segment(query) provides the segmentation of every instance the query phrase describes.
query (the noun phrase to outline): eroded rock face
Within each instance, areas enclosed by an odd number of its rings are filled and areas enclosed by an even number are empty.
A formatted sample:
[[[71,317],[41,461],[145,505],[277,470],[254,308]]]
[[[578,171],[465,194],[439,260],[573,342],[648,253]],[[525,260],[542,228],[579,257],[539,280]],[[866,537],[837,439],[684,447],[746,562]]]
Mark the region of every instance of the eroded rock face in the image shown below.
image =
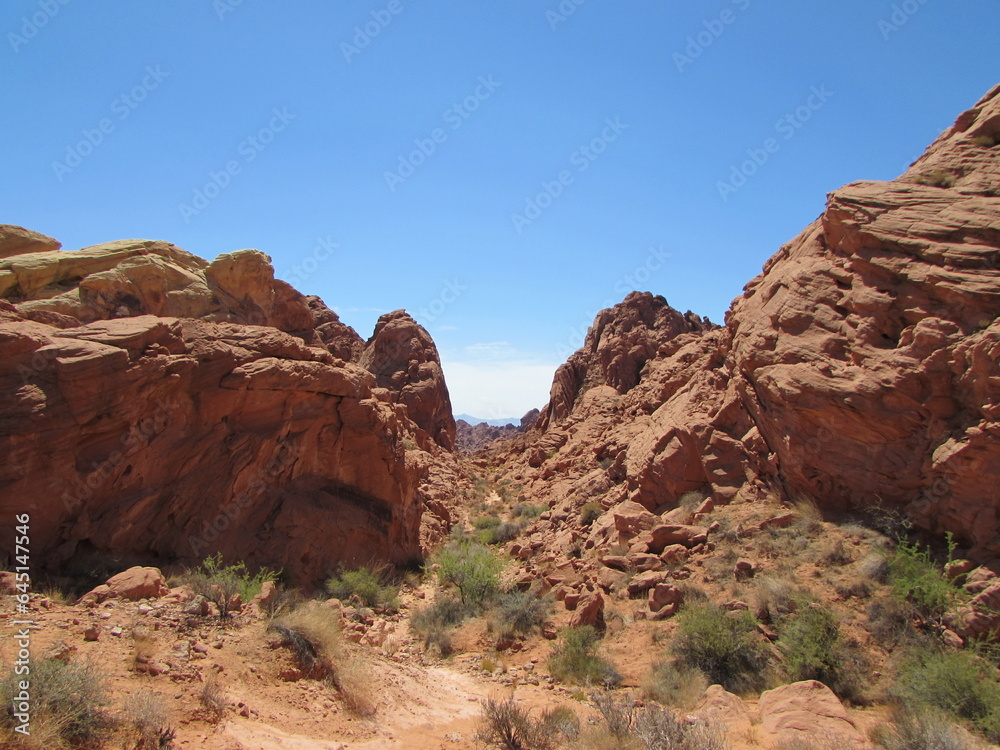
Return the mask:
[[[270,326],[286,331],[302,331],[313,327],[313,316],[306,299],[285,282],[275,279],[269,257],[256,250],[242,250],[221,255],[211,263],[163,241],[125,240],[98,245],[71,252],[60,252],[58,242],[24,229],[7,225],[0,227],[0,296],[18,305],[23,315],[54,314],[85,322],[149,314],[159,316]]]
[[[225,254],[210,263],[165,242],[126,240],[63,253],[55,240],[18,227],[0,226],[0,454],[0,510],[31,514],[33,551],[55,569],[81,549],[111,552],[159,563],[194,563],[220,551],[226,559],[281,568],[297,583],[310,584],[325,577],[337,563],[361,563],[376,557],[403,564],[421,555],[421,542],[447,532],[448,513],[441,487],[455,487],[455,468],[440,446],[453,446],[454,424],[436,350],[428,334],[403,312],[384,317],[368,345],[317,297],[306,298],[274,277],[268,257],[254,249]],[[376,375],[358,363],[368,351]]]
[[[438,353],[431,336],[402,309],[380,316],[373,334],[360,358],[359,363],[374,374],[377,386],[391,392],[397,401],[407,407],[410,418],[440,446],[450,451],[454,448],[456,428],[449,395],[441,367]]]
[[[572,513],[589,501],[609,509],[627,500],[660,515],[691,492],[719,503],[776,492],[784,498],[809,498],[825,509],[878,503],[906,511],[921,528],[938,534],[950,530],[977,561],[1000,556],[1000,506],[988,488],[1000,486],[1000,146],[1000,90],[998,86],[946,131],[902,177],[891,182],[858,182],[831,193],[825,214],[779,251],[735,301],[722,329],[669,308],[662,298],[636,293],[598,315],[584,345],[555,375],[550,402],[532,430],[494,451],[533,501],[545,500],[558,512]],[[599,522],[593,534],[608,534]]]
[[[741,376],[736,388],[776,461],[768,475],[788,493],[812,498],[827,508],[877,501],[904,508],[924,529],[953,532],[981,559],[1000,553],[1000,518],[996,498],[983,489],[1000,485],[1000,149],[986,144],[1000,140],[1000,86],[957,120],[903,176],[891,183],[857,182],[831,193],[824,215],[772,258],[733,306],[728,318],[734,366]]]

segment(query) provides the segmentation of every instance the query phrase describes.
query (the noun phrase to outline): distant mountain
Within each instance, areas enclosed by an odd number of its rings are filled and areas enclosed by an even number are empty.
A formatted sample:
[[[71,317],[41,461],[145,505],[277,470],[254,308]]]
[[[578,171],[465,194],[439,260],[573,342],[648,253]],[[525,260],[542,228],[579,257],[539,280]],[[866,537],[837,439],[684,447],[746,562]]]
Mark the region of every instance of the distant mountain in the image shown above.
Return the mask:
[[[455,415],[455,420],[462,420],[473,426],[483,423],[497,427],[502,427],[510,424],[519,425],[521,420],[516,417],[488,420],[481,419],[467,414]]]

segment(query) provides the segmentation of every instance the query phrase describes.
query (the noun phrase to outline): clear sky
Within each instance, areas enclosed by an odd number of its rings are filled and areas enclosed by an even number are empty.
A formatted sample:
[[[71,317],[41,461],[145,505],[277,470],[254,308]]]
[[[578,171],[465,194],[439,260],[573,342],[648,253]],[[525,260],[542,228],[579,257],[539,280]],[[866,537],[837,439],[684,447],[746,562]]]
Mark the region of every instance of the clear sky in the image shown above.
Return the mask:
[[[69,250],[121,238],[165,239],[206,258],[251,246],[270,254],[279,274],[302,291],[319,295],[366,338],[382,312],[404,307],[431,331],[442,355],[455,409],[485,418],[516,416],[546,401],[553,370],[581,342],[595,312],[637,289],[663,294],[673,306],[721,321],[726,308],[768,257],[822,211],[826,193],[852,180],[895,178],[958,115],[999,80],[1000,15],[995,0],[843,0],[831,4],[792,0],[496,0],[100,0],[6,0],[0,13],[0,84],[4,97],[1,220],[51,234]]]

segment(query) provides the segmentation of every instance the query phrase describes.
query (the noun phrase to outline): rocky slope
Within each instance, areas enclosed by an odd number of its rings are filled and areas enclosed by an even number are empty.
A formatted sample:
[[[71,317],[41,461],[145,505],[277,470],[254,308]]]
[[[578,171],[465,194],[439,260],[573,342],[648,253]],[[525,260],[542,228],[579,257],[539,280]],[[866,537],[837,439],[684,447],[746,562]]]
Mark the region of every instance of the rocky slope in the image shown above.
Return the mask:
[[[575,513],[584,502],[597,499],[607,510],[628,499],[657,514],[675,508],[686,493],[697,492],[719,504],[775,492],[787,500],[808,499],[829,510],[877,506],[902,510],[930,533],[952,532],[970,557],[983,561],[1000,555],[1000,515],[989,488],[1000,486],[1000,144],[1000,90],[998,86],[955,122],[904,175],[891,182],[856,182],[830,194],[825,214],[774,256],[733,304],[723,329],[670,309],[662,298],[634,292],[622,303],[599,314],[583,348],[556,372],[549,403],[535,430],[496,451],[494,458],[508,467],[507,476],[523,484],[525,498],[546,500],[558,512]]]
[[[161,563],[197,561],[212,553],[284,569],[296,583],[312,583],[340,561],[362,561],[377,555],[397,564],[419,557],[424,501],[441,493],[429,479],[430,452],[436,456],[435,476],[447,483],[454,426],[436,350],[425,331],[403,312],[385,316],[367,344],[317,298],[306,298],[274,277],[268,257],[252,249],[226,254],[209,263],[165,242],[124,241],[63,253],[56,241],[14,226],[0,230],[0,335],[0,449],[6,458],[0,471],[0,513],[30,513],[34,558],[56,569],[89,550]]]

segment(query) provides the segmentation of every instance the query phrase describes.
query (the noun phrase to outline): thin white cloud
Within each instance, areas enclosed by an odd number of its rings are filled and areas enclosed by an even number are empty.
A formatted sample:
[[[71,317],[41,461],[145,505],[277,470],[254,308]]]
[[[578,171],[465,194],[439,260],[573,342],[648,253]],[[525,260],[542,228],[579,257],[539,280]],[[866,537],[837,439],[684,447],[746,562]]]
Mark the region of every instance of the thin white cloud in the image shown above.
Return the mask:
[[[531,361],[508,361],[458,360],[443,358],[442,364],[453,407],[455,413],[464,413],[483,419],[498,419],[520,417],[531,409],[543,407],[548,400],[550,386],[558,363],[546,363]]]
[[[493,360],[508,359],[516,355],[515,349],[506,341],[499,342],[477,343],[465,347],[464,350],[467,355],[480,359],[488,359]]]

